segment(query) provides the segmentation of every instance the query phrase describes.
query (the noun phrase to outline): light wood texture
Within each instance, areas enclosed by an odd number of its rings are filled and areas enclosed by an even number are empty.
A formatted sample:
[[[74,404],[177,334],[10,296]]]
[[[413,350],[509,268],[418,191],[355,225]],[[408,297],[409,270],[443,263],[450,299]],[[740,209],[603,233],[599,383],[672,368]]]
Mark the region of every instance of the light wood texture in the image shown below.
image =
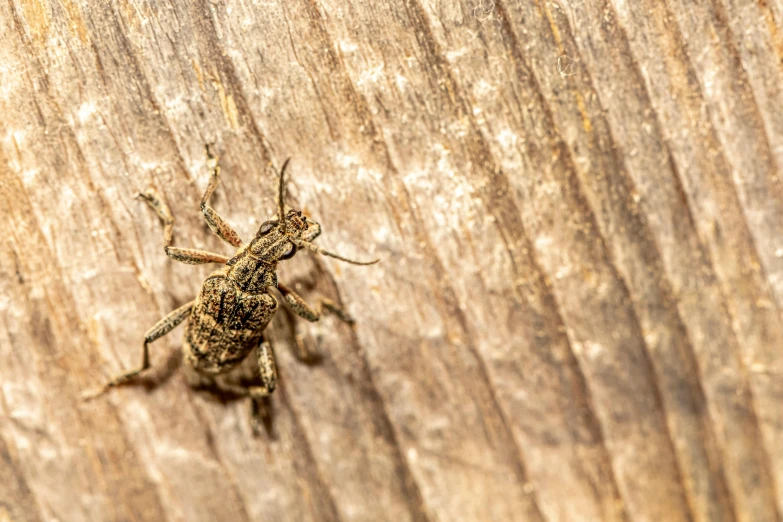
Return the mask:
[[[0,521],[293,521],[778,522],[783,512],[783,136],[783,3],[779,0],[464,0],[193,0],[3,0],[0,9]],[[174,244],[230,254],[230,249],[210,233],[197,207],[209,177],[203,146],[210,141],[220,155],[224,178],[211,203],[247,240],[275,210],[275,167],[291,156],[289,200],[323,225],[321,245],[355,258],[382,257],[381,264],[361,268],[303,252],[280,268],[279,277],[313,303],[322,295],[341,302],[358,321],[355,330],[331,317],[311,325],[283,310],[269,328],[281,375],[271,432],[252,437],[245,401],[222,402],[188,388],[178,363],[181,328],[151,346],[154,369],[145,386],[125,387],[90,403],[79,395],[140,362],[143,332],[169,311],[191,300],[212,267],[180,265],[163,255],[161,222],[134,194],[153,185],[168,200],[176,219]],[[297,336],[323,359],[306,366],[295,358]]]

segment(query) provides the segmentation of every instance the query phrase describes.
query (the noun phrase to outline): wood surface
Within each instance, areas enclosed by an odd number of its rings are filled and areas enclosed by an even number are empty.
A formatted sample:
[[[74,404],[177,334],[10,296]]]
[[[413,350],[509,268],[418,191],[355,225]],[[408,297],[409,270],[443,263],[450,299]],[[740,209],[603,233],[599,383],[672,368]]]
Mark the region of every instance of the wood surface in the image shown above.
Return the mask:
[[[188,0],[1,0],[0,16],[0,521],[284,521],[767,522],[783,518],[783,4],[780,0]],[[231,253],[206,227],[198,204],[209,179],[203,144],[214,142],[224,173],[212,204],[247,240],[275,210],[275,168],[291,156],[289,200],[324,226],[319,244],[354,258],[381,257],[379,265],[358,267],[304,252],[280,267],[279,277],[313,303],[322,295],[341,302],[358,321],[354,329],[330,317],[312,325],[282,309],[269,327],[281,378],[269,431],[252,436],[247,403],[189,389],[178,361],[182,327],[152,345],[153,372],[141,382],[86,403],[79,396],[139,362],[144,332],[169,311],[191,300],[213,266],[186,266],[164,256],[160,221],[134,194],[151,186],[164,195],[176,216],[175,245]],[[296,360],[297,341],[320,356],[316,365]]]

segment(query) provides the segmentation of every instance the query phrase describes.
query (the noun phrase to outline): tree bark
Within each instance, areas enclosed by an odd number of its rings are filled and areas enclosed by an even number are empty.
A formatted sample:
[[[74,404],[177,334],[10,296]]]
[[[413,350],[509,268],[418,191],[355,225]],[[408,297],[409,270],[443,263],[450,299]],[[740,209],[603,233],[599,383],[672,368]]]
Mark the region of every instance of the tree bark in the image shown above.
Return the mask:
[[[783,192],[783,1],[715,0],[458,1],[8,0],[0,3],[0,436],[0,520],[299,521],[780,521],[783,516]],[[133,195],[152,186],[164,196],[175,215],[174,245],[232,254],[208,229],[198,207],[209,178],[204,143],[219,153],[223,176],[211,203],[247,241],[276,208],[276,168],[291,156],[288,202],[322,224],[318,244],[353,258],[381,257],[380,264],[361,268],[303,251],[279,267],[278,277],[314,304],[320,295],[341,302],[357,321],[353,328],[330,317],[310,325],[281,307],[268,330],[277,355],[280,384],[271,400],[272,426],[254,437],[245,400],[229,400],[189,389],[179,366],[182,327],[151,345],[153,368],[139,385],[119,388],[89,403],[80,395],[139,362],[144,331],[171,310],[191,300],[214,266],[184,266],[164,256],[160,219]],[[295,355],[299,345],[320,354],[316,364],[302,364]]]

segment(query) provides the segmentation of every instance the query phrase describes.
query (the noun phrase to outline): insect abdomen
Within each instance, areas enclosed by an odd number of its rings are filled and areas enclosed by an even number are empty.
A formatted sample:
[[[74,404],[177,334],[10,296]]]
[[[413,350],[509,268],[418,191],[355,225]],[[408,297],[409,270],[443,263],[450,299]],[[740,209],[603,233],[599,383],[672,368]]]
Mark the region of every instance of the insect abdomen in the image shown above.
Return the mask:
[[[261,338],[263,330],[271,319],[277,307],[276,299],[267,293],[249,294],[242,291],[231,281],[222,274],[210,276],[204,283],[191,313],[184,338],[183,349],[186,362],[198,371],[208,374],[218,374],[228,371],[244,359],[252,349],[256,347]]]

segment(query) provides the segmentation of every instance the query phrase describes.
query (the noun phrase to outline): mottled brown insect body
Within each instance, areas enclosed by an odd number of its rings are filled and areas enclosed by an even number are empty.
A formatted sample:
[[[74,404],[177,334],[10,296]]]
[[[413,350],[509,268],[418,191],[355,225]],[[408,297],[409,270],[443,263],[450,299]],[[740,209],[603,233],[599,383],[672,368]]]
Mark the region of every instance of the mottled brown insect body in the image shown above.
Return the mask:
[[[272,318],[278,306],[277,300],[265,290],[259,294],[252,294],[240,289],[234,280],[225,274],[225,270],[217,270],[205,281],[190,314],[183,342],[183,354],[186,362],[193,368],[205,374],[216,375],[229,371],[242,361],[259,343],[262,337],[262,332]]]
[[[276,272],[277,262],[291,258],[302,248],[356,264],[371,264],[378,261],[364,262],[353,261],[316,246],[312,242],[321,232],[320,225],[293,209],[286,211],[283,203],[284,175],[288,160],[281,169],[278,196],[278,212],[275,218],[262,224],[250,244],[244,244],[235,231],[206,203],[218,184],[220,170],[216,160],[207,150],[208,159],[213,163],[213,175],[202,199],[201,208],[210,229],[222,239],[238,249],[233,257],[192,249],[172,247],[173,217],[168,207],[153,189],[141,195],[156,211],[164,223],[164,249],[170,257],[189,264],[224,263],[223,267],[213,272],[204,282],[195,300],[175,310],[151,328],[145,335],[141,368],[116,376],[96,393],[87,395],[94,398],[112,387],[128,382],[150,367],[148,345],[170,331],[187,318],[187,325],[183,341],[183,355],[185,363],[201,375],[210,380],[233,369],[257,348],[261,386],[239,387],[214,381],[215,386],[234,393],[238,391],[251,397],[254,415],[254,429],[257,424],[257,400],[273,392],[276,385],[276,371],[273,350],[262,334],[278,307],[278,302],[269,290],[277,290],[294,312],[310,321],[317,321],[325,310],[333,311],[342,320],[352,322],[349,316],[328,299],[321,299],[319,311],[312,308],[292,290],[278,283]]]

